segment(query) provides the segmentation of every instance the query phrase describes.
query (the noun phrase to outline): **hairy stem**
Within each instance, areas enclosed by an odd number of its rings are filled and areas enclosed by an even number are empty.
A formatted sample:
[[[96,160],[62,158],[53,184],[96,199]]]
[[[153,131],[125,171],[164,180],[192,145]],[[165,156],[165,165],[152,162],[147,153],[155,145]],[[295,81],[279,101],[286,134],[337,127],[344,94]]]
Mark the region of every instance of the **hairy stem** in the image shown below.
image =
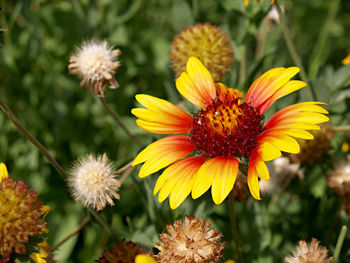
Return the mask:
[[[302,64],[302,63],[301,59],[296,50],[296,48],[292,40],[291,34],[287,25],[286,18],[284,13],[279,5],[277,0],[275,2],[275,4],[280,17],[280,22],[282,27],[282,31],[289,51],[292,58],[294,62],[300,69],[300,74],[301,78],[304,82],[308,83],[308,88],[309,96],[311,100],[315,100],[316,96],[314,91],[309,81],[306,73]]]
[[[25,137],[34,145],[38,148],[38,149],[48,160],[57,171],[64,180],[66,180],[66,175],[64,170],[63,169],[51,155],[48,151],[35,137],[31,135],[27,129],[23,126],[12,112],[2,100],[0,98],[0,106],[3,111],[12,122]]]
[[[229,205],[231,226],[237,253],[238,257],[239,263],[243,263],[244,262],[243,259],[239,237],[237,229],[237,225],[236,220],[234,208],[234,194],[232,190],[229,195]]]
[[[85,226],[86,224],[90,222],[91,219],[89,215],[88,217],[84,218],[84,219],[78,227],[74,230],[67,236],[63,239],[56,245],[50,249],[50,252],[54,252],[56,250],[62,245],[75,235],[81,231]]]
[[[141,146],[141,144],[139,140],[133,135],[132,134],[128,129],[122,122],[117,115],[113,112],[104,99],[104,98],[101,97],[99,98],[104,107],[109,114],[117,124],[117,125],[123,129],[123,130],[130,138],[136,145]]]

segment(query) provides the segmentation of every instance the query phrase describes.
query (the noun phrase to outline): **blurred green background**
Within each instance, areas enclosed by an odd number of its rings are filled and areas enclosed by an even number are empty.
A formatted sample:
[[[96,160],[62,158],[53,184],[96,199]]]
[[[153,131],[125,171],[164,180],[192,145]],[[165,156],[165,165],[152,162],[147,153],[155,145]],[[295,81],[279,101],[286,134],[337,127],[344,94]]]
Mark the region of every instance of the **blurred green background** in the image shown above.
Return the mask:
[[[282,35],[280,23],[270,21],[269,27],[264,19],[271,7],[268,0],[257,3],[253,0],[246,8],[241,0],[105,0],[87,1],[39,0],[8,1],[1,1],[1,25],[5,30],[2,34],[0,73],[0,95],[25,127],[42,143],[65,169],[69,169],[76,158],[92,153],[107,153],[118,168],[131,161],[140,150],[110,118],[97,98],[79,86],[80,79],[69,74],[67,69],[69,57],[83,41],[91,39],[105,40],[122,51],[120,58],[121,65],[116,74],[120,89],[106,91],[105,99],[126,125],[142,142],[145,146],[159,136],[147,133],[138,128],[130,111],[136,105],[134,94],[147,93],[177,103],[183,98],[176,92],[174,74],[171,69],[168,54],[173,36],[191,24],[209,22],[222,28],[230,37],[236,59],[224,83],[233,88],[247,89],[257,75],[273,67],[294,65]],[[350,140],[346,133],[338,133],[332,144],[332,150],[322,164],[306,168],[304,182],[294,178],[289,188],[274,192],[258,203],[251,197],[246,201],[236,204],[237,219],[246,262],[263,263],[281,262],[301,238],[310,241],[314,236],[333,253],[337,237],[342,225],[349,225],[349,218],[341,208],[341,201],[335,193],[328,189],[324,174],[330,171],[332,161],[345,157],[347,153],[340,152],[341,143]],[[312,66],[320,70],[309,76],[317,95],[317,99],[328,103],[333,125],[349,125],[350,93],[350,66],[342,66],[341,61],[350,51],[350,1],[303,0],[281,1],[284,7],[292,37],[307,73]],[[224,235],[226,259],[235,258],[229,222],[227,201],[218,207],[214,205],[209,194],[194,201],[190,197],[176,211],[171,211],[167,200],[160,205],[152,194],[157,175],[152,175],[142,180],[137,178],[137,167],[120,189],[121,198],[113,208],[108,208],[99,213],[112,227],[117,238],[136,241],[149,248],[158,241],[158,234],[165,230],[165,225],[187,214],[208,218]],[[88,214],[87,210],[70,198],[66,185],[56,171],[32,144],[26,140],[4,114],[0,113],[0,161],[5,162],[12,177],[23,180],[38,192],[41,199],[52,208],[46,219],[50,230],[48,242],[53,246],[74,229]],[[59,262],[92,262],[100,256],[102,251],[114,242],[98,223],[93,220],[87,227],[58,250],[55,257]],[[243,85],[238,86],[242,46],[247,48],[247,78]],[[309,99],[306,90],[278,102],[270,112],[296,101]],[[350,238],[348,234],[342,249],[341,262],[350,262]],[[262,50],[257,54],[258,33],[266,32],[266,41]],[[340,4],[332,22],[326,19],[330,9],[334,7],[334,1]],[[320,35],[324,36],[323,44],[318,46]],[[327,31],[323,30],[325,20],[329,24]]]

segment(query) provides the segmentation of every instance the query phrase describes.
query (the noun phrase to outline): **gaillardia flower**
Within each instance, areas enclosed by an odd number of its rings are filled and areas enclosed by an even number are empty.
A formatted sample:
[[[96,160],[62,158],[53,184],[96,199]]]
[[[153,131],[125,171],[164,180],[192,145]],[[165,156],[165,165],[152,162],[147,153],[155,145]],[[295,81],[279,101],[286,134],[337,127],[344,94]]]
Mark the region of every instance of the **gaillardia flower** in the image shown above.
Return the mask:
[[[197,58],[191,57],[188,62],[186,69],[176,81],[176,86],[179,92],[188,100],[199,108],[198,112],[191,116],[181,109],[167,101],[147,95],[140,94],[136,96],[137,101],[147,108],[133,108],[132,113],[139,118],[136,122],[143,129],[153,133],[174,135],[158,140],[147,147],[134,159],[133,166],[145,162],[139,171],[139,177],[143,178],[169,165],[158,179],[153,194],[159,193],[159,202],[164,201],[170,194],[170,206],[174,209],[180,205],[191,191],[194,199],[200,197],[211,187],[212,198],[216,204],[220,204],[227,196],[234,186],[240,163],[248,168],[247,176],[248,186],[252,195],[256,199],[260,199],[258,179],[269,180],[269,173],[265,162],[281,157],[281,151],[292,153],[299,153],[299,144],[293,137],[308,139],[314,138],[307,130],[317,130],[321,128],[316,124],[328,121],[327,111],[318,105],[326,105],[319,102],[304,102],[288,106],[279,111],[263,124],[264,114],[276,100],[306,86],[304,82],[290,79],[300,71],[297,67],[284,68],[275,68],[265,73],[254,82],[249,89],[244,99],[239,91],[228,88],[222,83],[215,84],[209,72]],[[185,158],[194,152],[198,155]]]
[[[153,254],[152,252],[148,252],[146,248],[144,248],[137,243],[131,242],[122,241],[122,242],[116,244],[107,250],[104,251],[103,254],[98,261],[100,263],[108,263],[125,262],[130,263],[135,261],[136,256],[141,254],[145,256],[152,256]],[[148,261],[143,261],[143,262],[147,262]]]
[[[186,68],[186,63],[191,56],[196,57],[202,61],[202,62],[212,75],[214,81],[223,81],[225,74],[230,71],[230,66],[234,60],[234,56],[232,50],[232,45],[229,40],[229,36],[221,31],[220,27],[214,26],[208,23],[201,24],[199,23],[194,26],[191,25],[181,31],[179,34],[175,35],[171,45],[171,49],[169,53],[173,69],[177,78]]]
[[[43,206],[41,201],[37,198],[37,194],[33,189],[28,189],[26,184],[21,181],[14,181],[12,178],[8,177],[6,166],[1,163],[1,174],[6,168],[6,173],[7,175],[0,179],[0,256],[5,258],[10,257],[15,258],[17,253],[19,255],[24,255],[29,252],[36,244],[33,244],[33,238],[43,239],[41,235],[43,232],[47,232],[46,224],[43,218],[43,213],[47,210],[47,206]]]
[[[202,218],[199,220],[193,216],[186,216],[184,220],[176,220],[173,225],[167,225],[166,228],[168,233],[163,233],[159,235],[161,240],[156,246],[160,251],[155,258],[161,263],[171,263],[175,262],[180,263],[218,263],[223,254],[224,248],[224,242],[219,242],[222,237],[221,233],[211,227],[211,223]]]

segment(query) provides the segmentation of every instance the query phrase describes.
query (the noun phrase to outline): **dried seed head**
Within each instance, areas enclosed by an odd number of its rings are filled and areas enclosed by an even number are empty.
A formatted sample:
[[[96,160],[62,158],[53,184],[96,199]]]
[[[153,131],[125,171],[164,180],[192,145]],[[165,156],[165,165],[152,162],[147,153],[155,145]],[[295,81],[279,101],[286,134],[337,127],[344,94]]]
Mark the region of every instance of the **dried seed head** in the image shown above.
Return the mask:
[[[230,64],[234,61],[234,57],[228,35],[222,32],[220,28],[207,23],[203,24],[198,24],[195,26],[190,26],[184,29],[178,34],[174,38],[171,44],[172,48],[169,54],[173,69],[177,78],[181,73],[186,71],[186,64],[189,58],[192,56],[199,58],[205,66],[211,73],[215,81],[224,81],[224,74],[230,70]]]
[[[284,263],[331,263],[333,259],[332,257],[328,257],[328,250],[319,246],[319,242],[318,240],[313,238],[310,244],[309,245],[304,241],[299,241],[298,245],[294,251],[292,251],[293,256],[289,256],[284,259]]]
[[[21,181],[14,181],[9,177],[8,177],[1,180],[0,185],[0,253],[4,258],[8,257],[13,253],[20,254],[24,254],[27,252],[26,246],[30,238],[41,234],[45,229],[45,223],[42,218],[43,206],[41,201],[37,197],[37,193],[31,189],[27,189],[26,184]]]
[[[116,89],[119,85],[114,76],[116,70],[121,64],[115,59],[120,55],[121,51],[118,49],[112,49],[106,41],[98,42],[92,40],[87,42],[86,42],[71,56],[69,61],[70,63],[68,67],[70,73],[79,75],[82,79],[80,86],[85,86],[89,90],[92,88],[95,94],[100,97],[104,97],[104,92],[108,83],[111,89]]]
[[[297,154],[290,154],[289,156],[292,162],[312,166],[316,162],[318,162],[322,160],[324,154],[328,152],[331,148],[330,142],[335,136],[332,126],[328,124],[320,124],[321,130],[311,131],[312,135],[314,136],[314,140],[300,140],[300,152]]]
[[[343,161],[343,160],[336,163],[335,162],[334,169],[329,177],[327,177],[329,187],[335,190],[338,195],[343,199],[343,204],[344,202],[346,212],[349,214],[350,212],[350,154],[347,161]]]
[[[100,263],[114,263],[119,262],[124,263],[134,263],[135,261],[135,257],[140,254],[145,254],[150,256],[154,255],[152,253],[147,251],[146,249],[142,247],[137,243],[131,242],[127,242],[123,241],[114,245],[114,246],[105,251],[104,250],[102,257],[97,261]]]
[[[117,192],[120,186],[119,180],[115,178],[115,172],[114,168],[106,154],[98,155],[96,159],[91,153],[89,156],[77,160],[70,173],[71,175],[68,182],[73,198],[82,202],[84,206],[99,210],[103,209],[107,203],[113,206],[114,204],[112,198],[121,199]]]
[[[161,250],[156,257],[160,263],[171,263],[175,262],[180,263],[206,263],[213,262],[211,263],[219,262],[219,260],[222,256],[224,248],[224,243],[219,242],[222,236],[221,233],[214,229],[210,229],[211,224],[204,219],[203,218],[199,220],[192,216],[186,216],[185,220],[179,220],[175,221],[174,225],[167,225],[168,234],[164,233],[160,235],[161,240],[156,246]]]

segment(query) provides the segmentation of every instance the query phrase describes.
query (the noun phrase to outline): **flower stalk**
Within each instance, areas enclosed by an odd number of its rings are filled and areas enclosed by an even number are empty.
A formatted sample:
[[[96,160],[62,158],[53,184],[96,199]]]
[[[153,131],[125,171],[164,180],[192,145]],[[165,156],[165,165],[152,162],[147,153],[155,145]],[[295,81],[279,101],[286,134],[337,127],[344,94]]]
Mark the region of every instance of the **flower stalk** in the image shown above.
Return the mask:
[[[338,260],[339,256],[343,243],[347,230],[347,228],[344,224],[338,237],[338,238],[334,254],[334,258],[333,263],[336,263]]]
[[[237,253],[238,257],[238,261],[239,263],[243,263],[244,262],[243,259],[239,237],[237,229],[237,225],[236,220],[234,208],[234,194],[232,190],[229,195],[229,204],[231,227],[233,235]]]
[[[119,118],[111,109],[104,99],[103,97],[99,97],[100,100],[102,104],[108,113],[113,119],[117,124],[117,125],[121,127],[122,129],[136,145],[140,146],[142,145],[139,140],[135,137],[123,123]]]
[[[308,83],[308,87],[309,97],[311,100],[315,100],[316,98],[315,92],[310,84],[309,80],[303,66],[301,59],[298,54],[296,50],[296,48],[292,40],[290,31],[287,24],[285,15],[280,6],[277,0],[275,2],[275,3],[278,13],[280,17],[280,22],[282,27],[282,31],[289,51],[292,58],[294,62],[300,69],[300,74],[301,78],[304,82]]]
[[[12,122],[18,129],[31,143],[35,145],[38,149],[48,160],[57,171],[63,179],[64,180],[66,180],[66,175],[63,169],[51,155],[48,151],[35,137],[31,135],[27,129],[23,126],[12,112],[7,106],[4,101],[0,99],[0,106],[3,111]]]
[[[56,245],[49,250],[52,252],[54,252],[56,250],[71,238],[77,234],[89,223],[91,219],[89,215],[88,217],[84,218],[80,225],[67,236],[63,239]]]

